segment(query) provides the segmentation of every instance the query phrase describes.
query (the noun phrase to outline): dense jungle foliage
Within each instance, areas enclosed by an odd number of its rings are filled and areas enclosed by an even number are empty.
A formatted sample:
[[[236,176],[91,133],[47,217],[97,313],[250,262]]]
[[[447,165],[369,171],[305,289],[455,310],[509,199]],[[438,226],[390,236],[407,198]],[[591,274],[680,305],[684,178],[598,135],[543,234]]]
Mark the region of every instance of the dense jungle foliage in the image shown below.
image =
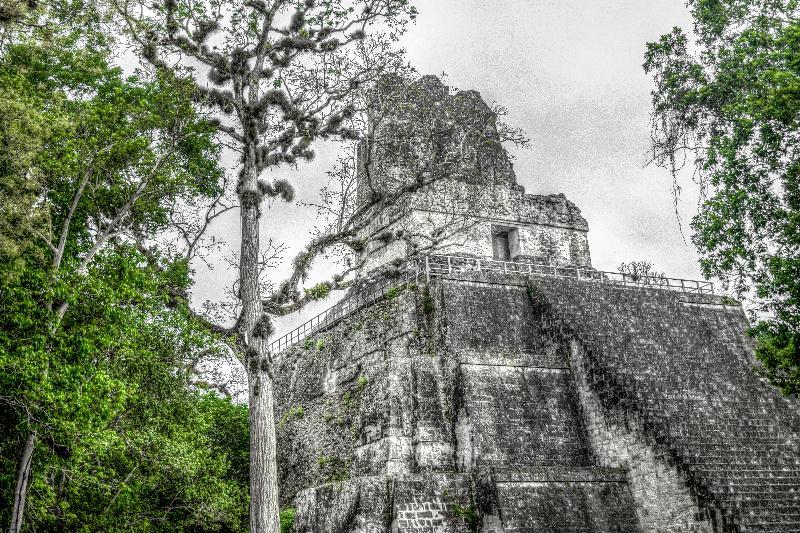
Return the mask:
[[[655,162],[672,170],[676,192],[681,187],[679,170],[685,161],[693,165],[702,194],[700,211],[692,221],[693,241],[701,254],[704,274],[721,279],[733,293],[755,301],[755,324],[752,330],[763,372],[787,394],[800,394],[800,141],[800,5],[797,0],[689,0],[688,4],[695,24],[691,35],[678,28],[647,47],[644,69],[653,74],[656,85],[653,95],[653,155]]]
[[[233,531],[246,529],[248,506],[248,415],[246,407],[190,386],[190,364],[198,353],[216,345],[216,339],[188,312],[186,294],[192,282],[190,268],[158,239],[169,228],[169,212],[176,200],[215,195],[220,173],[214,128],[195,111],[182,81],[162,75],[125,76],[111,61],[112,43],[103,31],[103,14],[79,2],[31,3],[3,3],[0,15],[0,351],[0,527],[30,531]],[[24,509],[14,515],[21,473],[28,473]]]

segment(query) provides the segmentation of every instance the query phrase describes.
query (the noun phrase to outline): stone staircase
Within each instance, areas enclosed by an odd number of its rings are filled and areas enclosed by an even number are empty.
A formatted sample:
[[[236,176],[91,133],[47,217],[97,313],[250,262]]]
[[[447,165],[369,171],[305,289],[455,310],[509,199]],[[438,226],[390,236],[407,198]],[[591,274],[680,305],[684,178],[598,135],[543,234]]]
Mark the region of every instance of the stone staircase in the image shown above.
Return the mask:
[[[753,373],[752,348],[742,333],[747,324],[741,309],[713,303],[703,305],[682,301],[680,294],[642,289],[625,289],[561,279],[557,286],[535,278],[530,285],[535,308],[564,338],[577,340],[584,348],[588,380],[606,409],[622,411],[635,420],[645,440],[663,452],[666,459],[682,472],[701,509],[720,531],[800,532],[800,448],[798,438],[800,423],[796,405],[785,399]]]
[[[524,286],[506,286],[444,282],[442,287],[445,315],[444,343],[449,354],[458,360],[462,384],[461,403],[456,420],[458,470],[475,473],[483,480],[482,494],[483,532],[529,533],[540,532],[632,532],[640,530],[624,469],[602,468],[592,460],[571,375],[564,352],[546,339],[534,318]]]

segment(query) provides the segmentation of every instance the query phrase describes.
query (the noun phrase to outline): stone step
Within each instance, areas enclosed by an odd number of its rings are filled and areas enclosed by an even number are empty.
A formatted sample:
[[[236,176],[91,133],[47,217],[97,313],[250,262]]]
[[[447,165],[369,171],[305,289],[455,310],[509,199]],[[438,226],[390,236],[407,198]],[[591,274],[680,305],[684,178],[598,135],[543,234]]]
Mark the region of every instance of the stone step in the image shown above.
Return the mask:
[[[595,466],[577,467],[552,466],[546,467],[517,466],[516,467],[495,468],[490,474],[496,483],[512,482],[516,483],[525,482],[620,482],[626,482],[626,470],[619,468],[607,468]]]

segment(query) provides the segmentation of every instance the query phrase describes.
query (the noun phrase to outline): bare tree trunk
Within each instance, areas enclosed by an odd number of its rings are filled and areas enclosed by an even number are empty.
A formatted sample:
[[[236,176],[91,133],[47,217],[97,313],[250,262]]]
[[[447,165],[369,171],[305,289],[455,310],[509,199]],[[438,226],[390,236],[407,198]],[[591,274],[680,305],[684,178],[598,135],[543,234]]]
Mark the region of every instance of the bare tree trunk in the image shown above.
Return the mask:
[[[30,476],[33,452],[35,447],[35,443],[36,433],[32,431],[28,434],[22,456],[20,461],[14,497],[9,533],[19,533],[21,530],[24,512],[28,483]]]
[[[254,147],[250,146],[244,162],[243,174],[239,191],[241,215],[240,294],[242,309],[240,325],[241,337],[245,346],[245,353],[248,376],[248,397],[250,413],[250,533],[279,533],[279,519],[275,430],[272,373],[270,355],[267,350],[267,339],[264,330],[255,326],[261,321],[262,309],[259,281],[259,202]]]
[[[262,533],[279,533],[279,518],[275,428],[274,418],[273,383],[269,373],[259,368],[249,370],[250,442],[250,488],[251,492],[250,531]]]

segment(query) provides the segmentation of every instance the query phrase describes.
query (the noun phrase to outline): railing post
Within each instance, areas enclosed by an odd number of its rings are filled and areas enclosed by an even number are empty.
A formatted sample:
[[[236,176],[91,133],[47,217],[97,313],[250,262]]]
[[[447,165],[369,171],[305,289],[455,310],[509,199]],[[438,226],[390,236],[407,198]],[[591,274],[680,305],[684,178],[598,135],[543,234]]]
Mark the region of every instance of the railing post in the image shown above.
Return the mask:
[[[426,255],[425,258],[426,281],[429,286],[430,283],[430,263],[429,259],[430,259],[429,255]]]
[[[452,258],[448,254],[447,259],[447,274],[452,276],[453,272],[453,265]]]

